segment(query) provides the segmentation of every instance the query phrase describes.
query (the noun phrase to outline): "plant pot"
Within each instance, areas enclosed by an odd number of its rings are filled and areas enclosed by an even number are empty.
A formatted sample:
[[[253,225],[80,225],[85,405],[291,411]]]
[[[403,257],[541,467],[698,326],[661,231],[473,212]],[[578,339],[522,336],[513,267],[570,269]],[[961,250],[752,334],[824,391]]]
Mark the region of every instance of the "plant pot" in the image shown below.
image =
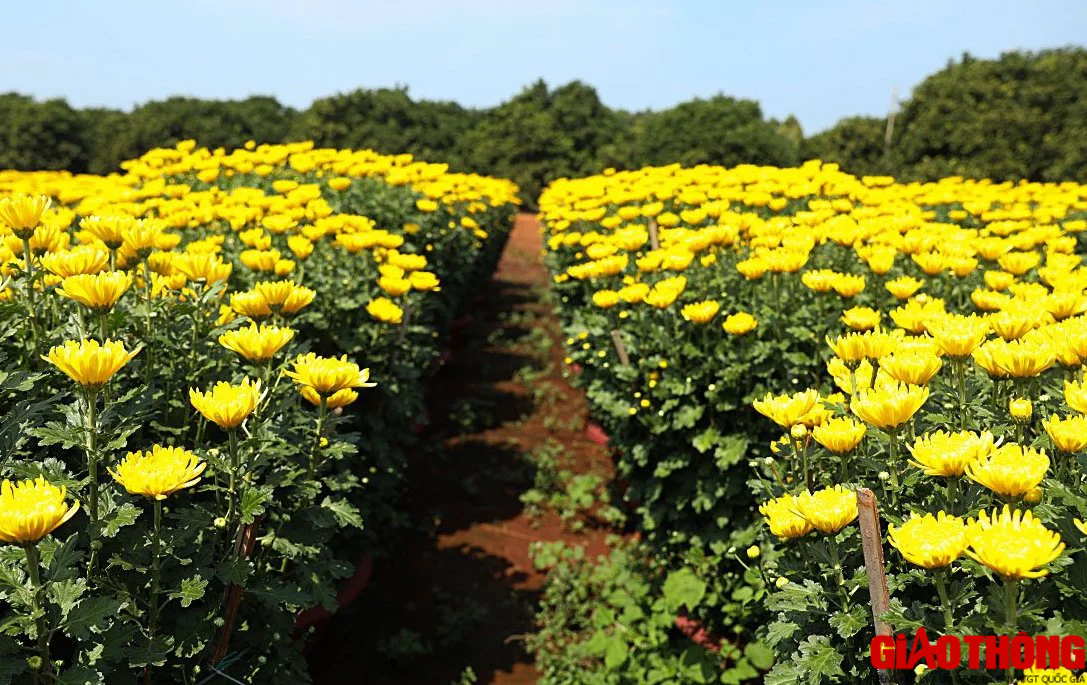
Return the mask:
[[[703,625],[701,621],[691,618],[685,614],[681,614],[675,618],[675,626],[695,644],[705,649],[714,653],[720,652],[722,640],[718,637],[711,634]]]
[[[589,440],[601,446],[607,446],[610,439],[609,435],[604,430],[600,425],[591,420],[587,422],[586,431],[586,435]]]
[[[354,602],[370,582],[373,572],[373,557],[368,553],[362,553],[355,567],[355,573],[344,581],[337,596],[337,610],[341,610]],[[315,627],[318,632],[322,632],[333,614],[322,606],[315,606],[298,612],[295,623],[295,634],[299,635],[311,627]]]

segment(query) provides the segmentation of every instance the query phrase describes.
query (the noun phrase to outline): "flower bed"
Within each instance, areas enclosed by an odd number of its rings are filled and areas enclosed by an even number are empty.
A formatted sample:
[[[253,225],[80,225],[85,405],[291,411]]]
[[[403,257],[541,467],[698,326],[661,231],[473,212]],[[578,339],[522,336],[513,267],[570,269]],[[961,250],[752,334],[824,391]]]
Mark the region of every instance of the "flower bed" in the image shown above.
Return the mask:
[[[404,455],[423,409],[423,390],[456,315],[490,276],[512,224],[517,189],[511,182],[446,172],[446,167],[363,151],[314,149],[309,143],[210,151],[186,142],[125,163],[125,174],[102,177],[0,172],[2,371],[0,375],[0,475],[9,480],[0,496],[0,573],[0,682],[195,682],[220,667],[235,679],[293,683],[307,680],[299,645],[291,639],[298,613],[314,606],[332,610],[356,560],[388,543],[382,536],[397,520],[396,501]]]
[[[814,161],[798,168],[652,168],[556,182],[540,197],[555,291],[566,332],[569,360],[616,452],[629,501],[639,502],[640,526],[664,566],[692,568],[710,589],[692,614],[718,635],[764,640],[778,651],[774,682],[873,678],[866,656],[871,617],[854,516],[857,486],[875,489],[898,552],[888,552],[892,629],[945,631],[945,608],[959,634],[1006,634],[1010,628],[1081,635],[1087,589],[1075,573],[1056,573],[1051,581],[1020,581],[1036,572],[1067,567],[1082,538],[1073,521],[1087,513],[1082,493],[1081,360],[1087,352],[1087,298],[1081,261],[1087,188],[1074,184],[1001,184],[952,178],[930,184],[898,184],[889,178],[856,178]],[[991,548],[1007,533],[1009,549],[1022,545],[1039,551],[1014,573]],[[926,540],[963,542],[930,558]],[[909,519],[941,510],[960,519]],[[1018,522],[1031,507],[1036,523]]]

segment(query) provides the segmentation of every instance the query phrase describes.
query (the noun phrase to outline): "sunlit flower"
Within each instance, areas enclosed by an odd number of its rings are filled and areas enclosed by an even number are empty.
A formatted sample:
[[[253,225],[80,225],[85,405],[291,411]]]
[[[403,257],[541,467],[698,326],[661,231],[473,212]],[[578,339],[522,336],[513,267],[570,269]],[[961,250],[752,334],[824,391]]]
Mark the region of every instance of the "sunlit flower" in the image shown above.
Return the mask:
[[[300,386],[312,388],[319,396],[329,397],[342,390],[353,388],[368,388],[377,385],[369,382],[369,369],[361,369],[356,363],[348,361],[346,355],[339,359],[321,357],[313,353],[299,356],[293,363],[293,371],[284,371],[284,375],[290,377]]]
[[[865,425],[849,417],[838,417],[827,420],[812,429],[812,438],[829,451],[836,454],[847,454],[857,447],[863,439],[867,429]]]
[[[870,390],[858,392],[849,406],[854,414],[870,425],[885,430],[895,430],[912,418],[929,397],[929,391],[927,387],[911,385],[894,382],[890,382],[882,386]]]
[[[693,303],[684,306],[681,311],[682,317],[686,320],[694,323],[701,324],[708,323],[716,314],[719,310],[720,306],[717,302],[710,300]]]
[[[5,480],[0,483],[0,542],[23,545],[36,543],[72,517],[79,510],[80,504],[77,500],[70,506],[65,502],[66,488],[54,486],[40,476],[36,479],[17,482]]]
[[[261,385],[259,380],[255,381],[246,378],[237,386],[221,380],[210,389],[202,392],[191,388],[189,394],[192,405],[207,419],[227,430],[237,428],[256,409],[261,393]]]
[[[806,415],[810,413],[816,408],[819,398],[818,391],[811,389],[792,395],[786,395],[774,396],[769,393],[762,399],[753,401],[754,408],[761,414],[769,418],[784,429],[789,429],[798,423],[802,423]]]
[[[819,490],[813,493],[806,491],[796,497],[796,510],[817,529],[826,534],[835,534],[858,517],[856,493],[840,485]]]
[[[225,347],[237,353],[250,362],[257,363],[268,361],[284,346],[294,338],[294,329],[263,325],[258,326],[252,322],[249,327],[240,328],[223,333],[219,338],[219,342]]]
[[[83,339],[79,341],[66,341],[63,345],[54,347],[42,358],[62,371],[78,384],[89,390],[93,390],[103,387],[123,367],[138,354],[139,348],[129,353],[121,341],[107,341],[103,343],[93,339]]]
[[[32,236],[34,231],[41,223],[43,214],[51,207],[51,198],[43,195],[32,196],[26,195],[19,195],[0,200],[0,223],[8,225],[19,240],[27,240]]]
[[[116,271],[106,271],[93,274],[82,274],[67,277],[57,289],[57,293],[76,301],[92,310],[105,311],[111,310],[132,284],[132,276],[126,272]]]
[[[792,495],[786,494],[781,497],[767,501],[760,506],[759,510],[773,535],[783,539],[792,539],[804,536],[813,530],[813,524],[797,512],[796,500]]]
[[[1042,482],[1051,462],[1045,452],[1011,443],[996,447],[988,456],[968,463],[965,470],[967,476],[976,482],[1002,496],[1018,498],[1023,496]]]
[[[366,308],[367,312],[375,319],[386,323],[399,324],[403,322],[404,310],[387,298],[380,297],[371,301]]]
[[[854,331],[866,331],[877,327],[881,321],[882,315],[880,311],[867,307],[858,306],[844,311],[840,321]]]
[[[727,316],[722,325],[723,329],[728,333],[732,335],[742,336],[750,332],[756,328],[757,324],[757,320],[750,314],[746,312],[740,312]]]
[[[959,558],[966,549],[968,544],[966,523],[961,519],[941,511],[935,516],[928,514],[921,516],[915,515],[909,518],[899,528],[890,523],[888,530],[889,541],[903,556],[909,562],[927,569],[944,568]]]
[[[880,370],[896,381],[913,385],[926,386],[939,371],[943,365],[939,355],[922,351],[904,351],[893,353],[880,359]]]
[[[120,484],[131,494],[144,496],[163,501],[167,496],[196,484],[207,466],[195,454],[181,447],[168,447],[153,445],[151,449],[145,452],[129,452],[116,468],[108,470],[116,481]]]
[[[1042,425],[1049,437],[1055,449],[1070,454],[1080,452],[1087,448],[1087,416],[1079,415],[1062,418],[1056,415],[1052,415],[1047,419],[1043,420]]]
[[[909,449],[913,457],[911,463],[920,468],[929,476],[956,477],[964,475],[967,465],[988,456],[994,448],[994,435],[986,430],[980,434],[969,431],[946,433],[942,429],[918,437]]]
[[[1006,504],[1002,511],[981,511],[977,518],[968,522],[967,536],[970,542],[966,554],[1005,579],[1039,578],[1049,572],[1041,568],[1058,558],[1065,548],[1058,533],[1049,530],[1028,511],[1013,510]]]

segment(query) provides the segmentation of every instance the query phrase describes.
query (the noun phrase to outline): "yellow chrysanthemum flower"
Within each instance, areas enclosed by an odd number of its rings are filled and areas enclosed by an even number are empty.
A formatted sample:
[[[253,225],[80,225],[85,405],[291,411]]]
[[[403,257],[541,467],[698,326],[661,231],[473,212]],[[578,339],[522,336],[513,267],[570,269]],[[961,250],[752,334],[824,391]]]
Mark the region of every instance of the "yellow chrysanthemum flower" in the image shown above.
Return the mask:
[[[917,386],[927,386],[932,379],[942,369],[942,361],[938,355],[917,350],[915,351],[897,351],[880,359],[880,370],[896,381]]]
[[[132,284],[132,276],[126,272],[118,271],[106,271],[101,273],[76,275],[65,278],[61,286],[57,288],[57,293],[76,301],[92,310],[103,311],[110,311]]]
[[[709,322],[716,315],[720,308],[720,306],[716,301],[708,300],[685,305],[681,310],[681,316],[688,321],[699,324],[704,324]]]
[[[1006,497],[1022,497],[1041,483],[1050,465],[1050,460],[1044,452],[1032,448],[1010,443],[996,448],[986,457],[971,462],[966,465],[966,475],[971,479],[996,493]]]
[[[179,490],[194,486],[207,466],[195,454],[181,447],[167,447],[155,445],[147,452],[129,452],[116,468],[108,470],[116,481],[124,487],[128,493],[162,500]]]
[[[837,485],[813,492],[805,491],[796,498],[796,511],[810,522],[815,528],[826,534],[835,534],[858,517],[856,493],[841,485]]]
[[[746,312],[739,312],[728,316],[722,324],[723,330],[731,335],[735,335],[740,336],[745,335],[753,330],[757,327],[757,320],[750,314]]]
[[[882,313],[869,307],[857,306],[844,311],[840,321],[854,331],[866,331],[876,328],[880,323],[882,317]]]
[[[913,457],[911,463],[923,470],[926,475],[948,477],[963,476],[967,465],[988,456],[994,448],[994,435],[987,430],[980,434],[968,431],[953,433],[945,433],[942,429],[919,437],[909,449]]]
[[[259,402],[261,393],[261,385],[259,380],[255,381],[247,378],[236,386],[224,381],[218,382],[209,390],[203,392],[190,388],[190,402],[205,418],[227,430],[237,428],[256,408]]]
[[[965,316],[953,314],[936,314],[928,317],[925,322],[925,328],[931,334],[942,351],[949,356],[955,358],[964,358],[969,356],[985,341],[990,329],[987,319],[975,316]]]
[[[386,323],[397,324],[402,323],[403,319],[404,311],[398,306],[390,300],[384,297],[380,297],[371,301],[366,308],[368,313],[375,319]]]
[[[1042,421],[1042,425],[1049,437],[1055,449],[1070,454],[1080,452],[1087,448],[1087,416],[1079,415],[1062,418],[1054,415]]]
[[[813,524],[797,512],[796,501],[792,495],[787,494],[781,497],[770,500],[762,504],[759,510],[772,533],[776,536],[783,539],[791,539],[804,536],[813,530]]]
[[[811,389],[792,395],[786,395],[774,396],[769,393],[761,400],[755,400],[752,405],[759,413],[769,418],[781,427],[788,430],[797,424],[802,423],[806,415],[812,412],[817,406],[819,398],[818,390]]]
[[[0,223],[8,225],[19,240],[27,240],[33,235],[34,229],[40,226],[43,214],[51,207],[51,198],[43,195],[32,196],[26,195],[20,195],[0,200]]]
[[[312,388],[318,395],[327,398],[342,390],[360,387],[364,388],[375,387],[376,383],[369,383],[369,369],[361,369],[356,363],[348,361],[346,355],[339,359],[321,357],[313,353],[299,356],[293,363],[294,371],[284,371],[284,375],[290,377],[300,386]]]
[[[933,569],[946,567],[961,556],[968,544],[966,523],[961,519],[941,511],[936,515],[912,516],[899,527],[890,524],[888,530],[889,541],[903,556],[907,561],[927,569]]]
[[[1049,530],[1028,511],[1014,511],[1006,504],[1002,511],[993,510],[991,514],[983,510],[976,519],[969,520],[967,534],[969,545],[966,554],[1007,580],[1042,577],[1049,572],[1042,567],[1058,558],[1065,547],[1058,533]]]
[[[63,345],[54,347],[42,358],[57,367],[78,384],[88,389],[98,389],[105,385],[115,374],[138,354],[140,348],[129,352],[121,341],[107,341],[103,343],[93,339],[83,339],[79,341],[66,341]]]
[[[863,439],[867,429],[865,425],[849,417],[836,417],[828,420],[813,428],[812,437],[827,450],[836,454],[847,454],[857,447]]]
[[[58,487],[47,482],[43,476],[36,479],[19,482],[4,480],[0,485],[0,542],[23,545],[36,543],[72,517],[79,510],[80,504],[77,500],[70,506],[65,502],[66,488],[62,486]]]
[[[895,430],[912,418],[929,397],[928,387],[889,382],[884,385],[870,390],[858,392],[849,406],[854,414],[870,425],[885,430]]]
[[[1083,381],[1065,381],[1064,386],[1064,397],[1067,404],[1071,409],[1081,414],[1087,414],[1087,384]]]
[[[109,253],[93,245],[81,245],[69,250],[47,253],[40,258],[41,265],[51,273],[62,278],[83,274],[94,274],[105,270],[109,263]]]
[[[354,389],[348,388],[344,388],[327,397],[325,401],[327,409],[334,409],[352,404],[358,399],[358,393]],[[321,402],[321,395],[310,386],[301,386],[299,389],[302,396],[308,401],[315,406],[319,406]]]
[[[231,295],[230,307],[238,314],[255,321],[259,321],[272,315],[272,311],[264,297],[259,293],[255,291],[244,291]]]
[[[295,333],[294,329],[263,325],[258,327],[256,323],[251,323],[249,327],[244,327],[226,332],[219,337],[220,344],[238,354],[247,360],[254,363],[260,363],[268,361],[283,347],[293,339]]]

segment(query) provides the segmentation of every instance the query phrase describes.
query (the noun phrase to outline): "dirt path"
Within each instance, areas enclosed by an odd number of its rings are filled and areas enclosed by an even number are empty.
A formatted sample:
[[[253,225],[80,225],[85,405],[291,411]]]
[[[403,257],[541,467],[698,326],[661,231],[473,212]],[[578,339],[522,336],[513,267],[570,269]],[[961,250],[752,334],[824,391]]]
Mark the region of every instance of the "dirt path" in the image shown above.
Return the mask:
[[[590,527],[575,534],[556,512],[527,511],[519,496],[558,471],[610,475],[611,464],[605,451],[586,437],[587,401],[561,375],[563,353],[558,324],[545,300],[547,273],[542,263],[540,228],[532,215],[520,215],[493,281],[453,340],[451,358],[435,380],[430,408],[433,449],[412,458],[404,507],[411,526],[391,557],[377,560],[373,580],[356,603],[337,616],[323,639],[309,657],[317,684],[370,683],[377,685],[444,685],[457,682],[469,666],[481,684],[516,685],[535,683],[538,675],[523,647],[523,636],[533,630],[533,612],[545,577],[533,567],[528,548],[532,542],[560,540],[585,546],[588,557],[604,553],[606,530]]]

